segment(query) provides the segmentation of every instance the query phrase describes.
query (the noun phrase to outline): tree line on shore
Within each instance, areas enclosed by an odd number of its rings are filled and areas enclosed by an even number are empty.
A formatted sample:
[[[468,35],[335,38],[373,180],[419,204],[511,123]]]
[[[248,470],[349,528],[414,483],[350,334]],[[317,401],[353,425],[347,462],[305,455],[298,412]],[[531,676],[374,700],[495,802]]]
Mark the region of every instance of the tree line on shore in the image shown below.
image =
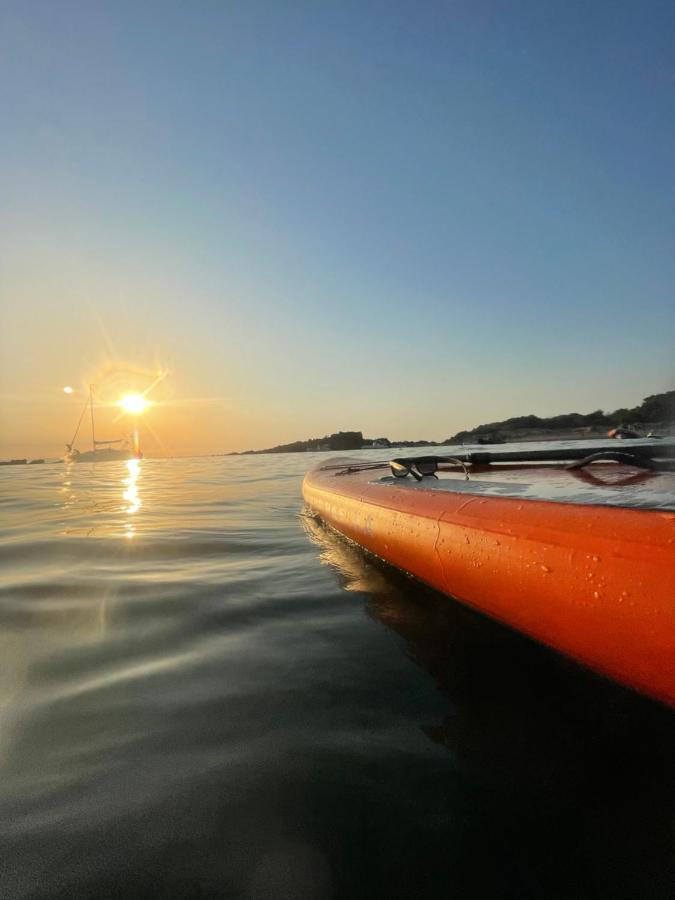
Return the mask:
[[[622,425],[643,426],[662,426],[675,424],[675,390],[646,397],[639,406],[632,408],[621,408],[607,413],[600,409],[587,414],[569,413],[548,417],[540,417],[532,414],[480,425],[473,429],[462,431],[442,441],[440,445],[478,441],[501,433],[546,431],[554,432],[583,429],[608,429]],[[362,431],[340,431],[330,435],[292,442],[261,450],[249,450],[229,455],[239,455],[334,450],[359,450],[365,447],[393,447],[439,446],[439,442],[423,440],[390,440],[385,437],[377,438],[364,438]]]
[[[502,421],[483,424],[467,431],[461,431],[442,442],[448,444],[465,442],[494,432],[526,430],[557,431],[569,429],[594,428],[610,428],[622,425],[663,425],[675,422],[675,390],[659,394],[651,395],[644,399],[640,405],[633,408],[622,408],[606,413],[600,409],[587,414],[571,413],[542,418],[535,415],[529,415],[510,418]]]

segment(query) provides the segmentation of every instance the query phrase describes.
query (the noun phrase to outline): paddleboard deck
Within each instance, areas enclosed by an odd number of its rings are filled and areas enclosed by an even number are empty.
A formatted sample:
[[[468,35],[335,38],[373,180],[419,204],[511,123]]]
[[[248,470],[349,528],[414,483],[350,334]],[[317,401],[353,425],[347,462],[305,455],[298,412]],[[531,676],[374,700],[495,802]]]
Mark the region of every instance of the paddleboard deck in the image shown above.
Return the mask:
[[[542,465],[493,465],[473,468],[468,481],[462,471],[439,471],[437,477],[426,477],[419,483],[412,478],[396,479],[392,476],[382,476],[372,482],[386,486],[394,485],[412,491],[448,491],[470,495],[502,497],[584,505],[616,506],[634,509],[650,509],[675,510],[675,473],[647,472],[630,466],[609,464],[588,469],[567,470],[558,466]]]

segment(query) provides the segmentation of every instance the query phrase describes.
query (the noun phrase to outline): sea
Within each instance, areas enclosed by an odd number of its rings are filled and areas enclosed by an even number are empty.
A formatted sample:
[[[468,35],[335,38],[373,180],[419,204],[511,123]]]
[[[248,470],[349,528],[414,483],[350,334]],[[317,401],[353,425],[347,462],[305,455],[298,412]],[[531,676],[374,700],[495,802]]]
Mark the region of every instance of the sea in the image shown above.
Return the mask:
[[[618,685],[433,591],[367,555],[307,514],[300,491],[304,472],[326,454],[290,454],[5,467],[0,472],[0,894],[2,898],[152,897],[311,900],[330,898],[591,898],[671,900],[675,880],[675,721],[671,710]]]

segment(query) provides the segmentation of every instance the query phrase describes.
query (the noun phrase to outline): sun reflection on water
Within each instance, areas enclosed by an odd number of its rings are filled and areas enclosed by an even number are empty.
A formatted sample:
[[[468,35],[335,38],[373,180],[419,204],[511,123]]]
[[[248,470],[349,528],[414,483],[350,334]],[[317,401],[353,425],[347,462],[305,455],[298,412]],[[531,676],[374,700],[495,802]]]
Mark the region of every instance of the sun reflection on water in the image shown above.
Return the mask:
[[[125,486],[122,497],[128,504],[124,509],[128,516],[132,516],[137,512],[141,505],[138,488],[138,482],[140,474],[140,460],[136,459],[131,459],[126,461],[126,466],[128,473],[128,477],[123,479],[123,483]],[[133,538],[135,531],[133,521],[129,520],[125,523],[126,538]]]

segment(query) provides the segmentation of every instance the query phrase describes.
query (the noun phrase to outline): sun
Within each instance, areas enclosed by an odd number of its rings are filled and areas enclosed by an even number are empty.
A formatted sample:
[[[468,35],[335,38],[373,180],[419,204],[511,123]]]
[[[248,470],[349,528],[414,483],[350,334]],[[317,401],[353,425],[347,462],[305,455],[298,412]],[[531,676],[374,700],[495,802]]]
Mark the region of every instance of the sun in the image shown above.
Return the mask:
[[[144,412],[151,404],[142,395],[135,393],[130,393],[122,397],[119,401],[118,406],[126,412],[134,415],[138,415]]]

